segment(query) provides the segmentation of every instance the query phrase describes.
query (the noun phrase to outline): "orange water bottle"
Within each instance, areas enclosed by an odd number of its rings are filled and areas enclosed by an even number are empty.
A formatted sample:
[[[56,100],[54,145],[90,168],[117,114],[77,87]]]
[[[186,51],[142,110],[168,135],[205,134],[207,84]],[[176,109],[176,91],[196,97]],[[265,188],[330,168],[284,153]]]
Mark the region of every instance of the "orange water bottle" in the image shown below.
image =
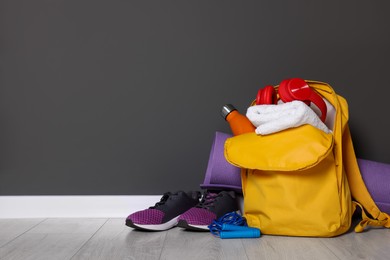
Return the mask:
[[[232,131],[233,135],[238,135],[251,132],[254,132],[256,128],[255,127],[245,115],[240,114],[236,108],[232,105],[231,104],[227,104],[222,107],[221,114],[224,119],[228,122]]]

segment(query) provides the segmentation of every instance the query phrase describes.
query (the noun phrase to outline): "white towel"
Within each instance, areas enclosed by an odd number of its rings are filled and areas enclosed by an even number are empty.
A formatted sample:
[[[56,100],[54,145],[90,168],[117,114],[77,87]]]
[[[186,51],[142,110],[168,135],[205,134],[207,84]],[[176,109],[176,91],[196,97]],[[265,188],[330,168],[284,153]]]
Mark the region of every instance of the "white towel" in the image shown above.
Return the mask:
[[[304,124],[309,124],[327,133],[331,132],[314,111],[302,101],[294,101],[276,105],[258,105],[249,107],[246,115],[253,125],[257,127],[256,130],[256,134],[266,135],[281,131],[286,129],[300,126]]]

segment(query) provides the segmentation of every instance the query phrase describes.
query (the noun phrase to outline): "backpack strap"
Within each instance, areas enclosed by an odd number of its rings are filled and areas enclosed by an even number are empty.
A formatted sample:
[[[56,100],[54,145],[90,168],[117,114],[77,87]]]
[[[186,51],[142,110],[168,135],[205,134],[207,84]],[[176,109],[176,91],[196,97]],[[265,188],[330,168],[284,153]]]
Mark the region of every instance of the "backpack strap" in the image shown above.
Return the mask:
[[[353,201],[354,205],[360,207],[362,214],[362,219],[355,228],[355,232],[359,233],[364,231],[365,227],[369,226],[384,227],[390,228],[389,215],[385,213],[379,215],[378,219],[374,219],[368,216],[365,211],[364,207],[359,203],[355,201]],[[384,218],[385,219],[380,219],[380,218]]]
[[[350,132],[348,124],[347,124],[343,134],[343,159],[345,171],[347,176],[352,196],[356,200],[354,204],[362,209],[362,220],[355,228],[355,232],[362,232],[366,226],[379,226],[383,227],[390,228],[390,217],[387,213],[381,212],[372,198],[367,188],[361,175],[359,167],[357,162],[355,153]],[[367,212],[370,216],[370,217],[366,214]]]
[[[349,186],[353,199],[355,200],[352,205],[354,210],[357,206],[362,208],[362,220],[355,228],[355,232],[362,232],[366,226],[377,226],[390,228],[390,218],[389,214],[380,211],[370,194],[363,180],[357,161],[348,124],[348,105],[345,99],[335,93],[331,86],[325,83],[316,81],[307,81],[311,87],[313,87],[326,99],[334,106],[337,112],[336,115],[335,125],[333,130],[335,135],[342,135],[341,143],[336,142],[338,140],[336,137],[335,145],[343,148],[339,149],[336,146],[335,153],[342,152],[342,163],[348,180]]]

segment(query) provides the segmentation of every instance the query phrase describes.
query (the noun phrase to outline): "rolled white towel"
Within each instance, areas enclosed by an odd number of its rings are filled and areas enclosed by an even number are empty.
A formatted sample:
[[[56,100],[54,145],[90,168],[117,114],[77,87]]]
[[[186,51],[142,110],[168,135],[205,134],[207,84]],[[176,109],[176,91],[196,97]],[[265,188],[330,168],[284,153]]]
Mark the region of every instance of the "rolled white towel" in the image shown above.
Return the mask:
[[[314,111],[302,101],[294,101],[276,105],[258,105],[249,107],[246,115],[253,125],[257,127],[255,132],[258,134],[265,135],[270,134],[294,127],[297,127],[304,124],[309,124],[327,133],[331,132]]]

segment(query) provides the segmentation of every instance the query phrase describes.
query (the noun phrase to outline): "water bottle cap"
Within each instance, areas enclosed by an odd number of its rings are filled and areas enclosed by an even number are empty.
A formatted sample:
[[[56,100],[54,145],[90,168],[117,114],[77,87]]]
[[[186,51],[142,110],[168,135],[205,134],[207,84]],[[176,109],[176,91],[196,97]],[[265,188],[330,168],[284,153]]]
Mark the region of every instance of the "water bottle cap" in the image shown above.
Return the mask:
[[[228,114],[229,115],[232,111],[237,110],[232,104],[227,104],[223,106],[221,111],[221,115],[225,120]]]

